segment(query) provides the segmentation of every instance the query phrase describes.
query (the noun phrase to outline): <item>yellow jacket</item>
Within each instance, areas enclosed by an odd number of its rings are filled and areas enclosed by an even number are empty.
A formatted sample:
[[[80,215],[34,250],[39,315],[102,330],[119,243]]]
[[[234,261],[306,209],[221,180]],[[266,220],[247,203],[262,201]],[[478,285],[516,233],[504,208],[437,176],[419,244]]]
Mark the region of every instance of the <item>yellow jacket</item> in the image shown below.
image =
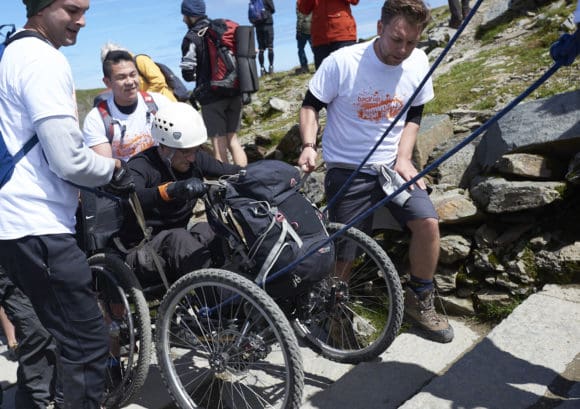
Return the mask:
[[[139,84],[140,91],[148,91],[161,93],[172,101],[176,102],[177,101],[173,92],[167,85],[164,75],[154,61],[148,56],[144,54],[140,54],[135,57],[136,66],[140,76]]]

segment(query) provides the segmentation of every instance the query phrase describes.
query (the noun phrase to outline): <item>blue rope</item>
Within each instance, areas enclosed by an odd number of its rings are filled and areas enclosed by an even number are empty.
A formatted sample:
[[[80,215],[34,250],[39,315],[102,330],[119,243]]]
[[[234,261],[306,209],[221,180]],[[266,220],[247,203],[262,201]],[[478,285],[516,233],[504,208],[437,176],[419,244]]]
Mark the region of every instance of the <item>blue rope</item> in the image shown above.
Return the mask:
[[[461,34],[481,4],[483,0],[478,0],[447,45],[443,51],[438,57],[407,102],[391,123],[377,142],[353,173],[349,177],[333,198],[329,201],[325,210],[325,214],[331,208],[342,195],[347,188],[352,184],[352,181],[386,137],[401,118],[403,114],[407,112],[415,98],[422,89],[433,73],[447,54]]]
[[[421,178],[444,162],[459,151],[492,125],[503,117],[547,80],[563,65],[570,65],[580,53],[579,36],[578,31],[572,36],[565,34],[554,44],[562,44],[562,48],[552,56],[555,62],[542,76],[498,113],[491,118],[476,130],[436,160],[426,167],[414,177],[402,185],[391,194],[386,197],[364,212],[358,215],[322,243],[317,245],[303,256],[289,264],[285,267],[268,276],[266,283],[291,270],[303,260],[309,257],[355,224],[369,216],[378,208],[383,206],[390,201],[397,195],[412,185]],[[570,43],[571,39],[577,43]]]

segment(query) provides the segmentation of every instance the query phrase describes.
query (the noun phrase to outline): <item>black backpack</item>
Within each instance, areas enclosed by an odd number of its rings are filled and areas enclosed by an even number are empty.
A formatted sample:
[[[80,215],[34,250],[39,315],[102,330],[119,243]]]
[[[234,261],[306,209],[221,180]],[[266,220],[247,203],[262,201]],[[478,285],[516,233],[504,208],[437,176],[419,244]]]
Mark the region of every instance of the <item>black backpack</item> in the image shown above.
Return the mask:
[[[250,164],[236,175],[228,180],[225,200],[242,231],[254,266],[252,270],[256,282],[264,284],[266,291],[275,298],[288,297],[308,290],[312,285],[328,275],[333,265],[334,257],[334,247],[331,241],[327,243],[310,256],[302,260],[290,271],[276,275],[276,273],[324,242],[329,238],[323,222],[323,216],[311,202],[299,192],[300,174],[296,168],[284,162],[272,160],[264,160]]]

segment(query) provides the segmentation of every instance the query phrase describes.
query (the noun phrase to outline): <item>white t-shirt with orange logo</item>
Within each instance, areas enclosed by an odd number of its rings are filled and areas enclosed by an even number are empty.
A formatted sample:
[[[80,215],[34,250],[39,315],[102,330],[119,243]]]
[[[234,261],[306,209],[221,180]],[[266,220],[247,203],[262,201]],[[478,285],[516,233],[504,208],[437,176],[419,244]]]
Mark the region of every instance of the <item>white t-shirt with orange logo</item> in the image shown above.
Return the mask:
[[[397,66],[386,65],[377,58],[371,41],[339,49],[325,59],[308,84],[310,92],[321,101],[327,103],[327,123],[322,138],[323,158],[328,163],[360,164],[384,133],[415,91],[429,69],[428,58],[422,50],[415,49],[407,59]],[[405,112],[377,149],[369,159],[367,164],[382,163],[392,165],[396,158],[398,145],[406,119]],[[432,82],[430,78],[413,101],[412,106],[423,105],[434,97]]]
[[[156,144],[151,135],[151,127],[155,116],[149,112],[148,106],[140,93],[138,95],[138,104],[134,112],[130,114],[125,114],[120,111],[115,104],[112,93],[107,98],[107,102],[111,116],[116,122],[113,127],[114,131],[113,139],[111,144],[112,148],[113,157],[127,161],[131,157],[140,152]],[[87,115],[84,121],[83,128],[83,136],[86,144],[90,147],[108,142],[105,130],[105,125],[98,108],[94,107]],[[172,102],[162,94],[151,92],[149,93],[155,102],[158,109]]]

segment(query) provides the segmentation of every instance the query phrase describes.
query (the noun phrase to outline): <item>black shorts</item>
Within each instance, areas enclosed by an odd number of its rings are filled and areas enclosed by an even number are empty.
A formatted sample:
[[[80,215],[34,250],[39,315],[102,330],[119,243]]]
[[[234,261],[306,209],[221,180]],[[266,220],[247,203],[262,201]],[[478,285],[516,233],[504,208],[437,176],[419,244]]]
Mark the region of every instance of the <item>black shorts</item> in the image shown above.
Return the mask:
[[[329,220],[346,224],[386,197],[380,185],[377,176],[359,172],[352,180],[349,187],[341,193],[342,197],[329,207]],[[410,220],[430,218],[438,219],[437,213],[426,191],[416,187],[408,192],[412,195],[402,208],[391,201],[385,205],[403,229]],[[354,171],[349,169],[332,168],[327,173],[325,179],[325,189],[327,200],[329,204]],[[370,235],[372,227],[372,215],[358,222],[354,226]]]
[[[256,30],[256,35],[259,49],[262,50],[269,48],[273,48],[274,34],[273,24],[260,24],[255,26]]]
[[[241,96],[235,96],[233,97],[226,97],[202,106],[202,116],[207,129],[207,133],[210,138],[221,136],[225,136],[229,133],[234,133],[239,131],[242,114],[242,100]]]

